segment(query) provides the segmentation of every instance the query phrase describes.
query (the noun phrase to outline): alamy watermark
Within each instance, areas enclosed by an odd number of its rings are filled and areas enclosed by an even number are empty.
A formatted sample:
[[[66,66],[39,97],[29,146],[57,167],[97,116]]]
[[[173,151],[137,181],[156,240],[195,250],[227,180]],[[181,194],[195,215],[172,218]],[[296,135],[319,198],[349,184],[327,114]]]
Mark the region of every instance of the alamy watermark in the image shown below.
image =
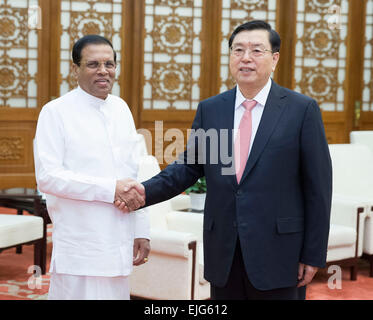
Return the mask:
[[[327,20],[329,29],[334,30],[338,29],[338,30],[342,29],[341,16],[342,16],[341,11],[341,7],[338,5],[333,5],[328,8],[328,12],[330,15]]]
[[[332,265],[328,267],[328,274],[332,274],[328,279],[328,288],[332,290],[339,289],[337,290],[341,290],[342,288],[342,270],[340,266],[336,265]]]
[[[40,266],[36,265],[32,265],[28,267],[27,273],[32,274],[28,279],[28,288],[33,290],[36,289],[41,289],[42,287],[42,272]]]
[[[234,150],[234,137],[240,138],[239,130],[235,129],[230,130],[226,129],[219,129],[211,128],[207,130],[200,128],[187,130],[187,138],[184,134],[183,131],[177,128],[171,128],[163,131],[163,121],[155,121],[154,140],[155,150],[148,150],[150,154],[154,154],[160,164],[170,164],[176,161],[177,164],[201,164],[222,165],[221,171],[222,175],[235,175],[239,167],[239,163],[235,164],[234,159],[234,152],[239,153],[239,148],[240,144],[235,145],[238,150]],[[144,136],[147,146],[153,146],[153,136],[150,130],[144,129],[139,129],[136,131]],[[165,142],[171,142],[165,149],[164,147]],[[183,148],[187,139],[186,150]]]
[[[42,27],[42,12],[40,7],[36,5],[30,5],[28,9],[28,28],[31,29],[36,29],[40,30]]]

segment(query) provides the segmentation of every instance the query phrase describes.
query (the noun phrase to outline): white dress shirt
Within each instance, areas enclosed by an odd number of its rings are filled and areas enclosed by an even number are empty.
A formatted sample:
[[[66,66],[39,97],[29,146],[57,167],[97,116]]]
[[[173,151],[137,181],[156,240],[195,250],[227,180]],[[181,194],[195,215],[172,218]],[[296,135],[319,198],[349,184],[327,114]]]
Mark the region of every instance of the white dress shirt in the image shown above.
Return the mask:
[[[127,276],[132,272],[133,250],[133,238],[149,238],[150,231],[149,218],[143,209],[127,214],[121,212],[113,203],[117,180],[125,178],[137,179],[138,159],[135,151],[136,131],[132,115],[127,105],[121,98],[111,95],[104,100],[94,97],[78,87],[61,97],[46,104],[40,112],[35,138],[34,149],[36,178],[39,190],[46,194],[47,208],[53,224],[53,248],[50,268],[50,272],[90,276]]]
[[[258,101],[256,105],[252,110],[252,132],[250,146],[248,156],[249,156],[259,125],[269,93],[271,88],[272,82],[271,78],[269,78],[266,84],[262,89],[252,100]],[[246,99],[243,95],[238,85],[237,85],[235,105],[234,124],[235,135],[236,137],[241,120],[246,109],[242,104]]]

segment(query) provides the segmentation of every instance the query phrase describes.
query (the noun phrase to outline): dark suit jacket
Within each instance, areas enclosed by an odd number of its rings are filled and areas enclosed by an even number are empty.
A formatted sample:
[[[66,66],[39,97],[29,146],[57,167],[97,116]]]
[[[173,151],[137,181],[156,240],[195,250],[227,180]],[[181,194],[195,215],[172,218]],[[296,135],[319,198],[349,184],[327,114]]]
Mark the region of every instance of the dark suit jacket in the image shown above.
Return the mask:
[[[239,185],[235,175],[222,175],[222,169],[231,166],[221,154],[224,139],[228,141],[228,154],[233,155],[232,135],[236,89],[235,88],[199,103],[192,129],[228,129],[229,139],[219,137],[218,160],[209,143],[204,147],[197,135],[191,135],[183,159],[190,159],[181,163],[173,163],[156,176],[144,183],[146,194],[146,206],[171,198],[195,183],[198,178],[205,175],[207,184],[207,193],[204,214],[204,277],[215,286],[224,286],[228,277],[238,236],[240,240],[247,275],[254,286],[260,290],[266,290],[296,285],[299,262],[318,267],[325,267],[330,216],[332,185],[331,161],[319,107],[313,99],[282,87],[273,82],[246,167]],[[206,161],[202,163],[191,163],[193,158]]]

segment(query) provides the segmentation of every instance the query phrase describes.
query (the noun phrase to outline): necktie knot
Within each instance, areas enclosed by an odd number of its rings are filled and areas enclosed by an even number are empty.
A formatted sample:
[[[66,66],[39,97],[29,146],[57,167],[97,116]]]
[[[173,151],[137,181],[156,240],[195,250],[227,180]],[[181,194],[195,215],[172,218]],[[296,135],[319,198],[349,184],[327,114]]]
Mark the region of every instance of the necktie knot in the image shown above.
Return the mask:
[[[245,107],[246,111],[250,111],[254,108],[257,103],[255,100],[251,100],[251,101],[246,100],[241,104]]]

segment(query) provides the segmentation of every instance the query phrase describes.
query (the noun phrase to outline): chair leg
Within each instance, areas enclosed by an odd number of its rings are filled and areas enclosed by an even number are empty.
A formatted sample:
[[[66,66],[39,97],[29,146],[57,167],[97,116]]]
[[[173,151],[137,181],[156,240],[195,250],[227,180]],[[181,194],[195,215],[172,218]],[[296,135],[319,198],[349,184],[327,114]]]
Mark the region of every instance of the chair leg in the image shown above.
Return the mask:
[[[357,276],[358,268],[356,261],[354,265],[350,267],[350,277],[351,281],[355,281],[357,280]]]
[[[369,277],[373,277],[373,254],[368,254],[364,253],[362,257],[364,259],[368,261],[370,265]]]
[[[34,265],[35,265],[39,266],[41,270],[41,274],[46,274],[46,259],[45,255],[46,253],[43,247],[43,239],[41,239],[35,243],[34,246]]]
[[[41,255],[40,259],[41,264],[42,274],[46,274],[46,265],[47,247],[47,225],[44,219],[43,232],[43,238],[39,241],[41,241]]]
[[[22,245],[18,245],[20,246],[16,246],[16,253],[18,254],[22,254]],[[22,209],[18,209],[17,211],[17,215],[23,215],[23,211]]]

